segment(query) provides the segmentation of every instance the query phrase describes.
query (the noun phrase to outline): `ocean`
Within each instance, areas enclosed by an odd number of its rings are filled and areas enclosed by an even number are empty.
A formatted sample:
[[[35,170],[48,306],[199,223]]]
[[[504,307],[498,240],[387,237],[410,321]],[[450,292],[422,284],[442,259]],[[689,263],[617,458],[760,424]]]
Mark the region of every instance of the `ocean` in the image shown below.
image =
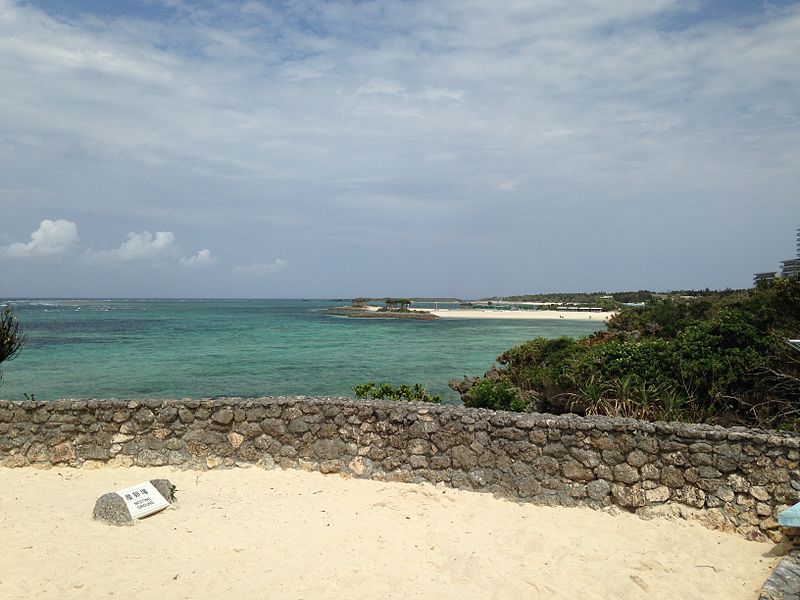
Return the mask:
[[[188,300],[85,299],[81,300],[6,300],[13,308],[28,338],[20,356],[1,365],[3,378],[0,389],[1,399],[22,400],[26,394],[42,401],[63,398],[200,398],[221,396],[312,395],[353,396],[352,386],[369,381],[424,384],[430,392],[442,394],[446,401],[458,402],[458,395],[447,387],[448,379],[484,374],[502,351],[534,337],[586,336],[603,327],[602,323],[564,320],[470,320],[442,319],[437,321],[358,319],[328,315],[320,309],[341,305],[343,301],[299,300]]]

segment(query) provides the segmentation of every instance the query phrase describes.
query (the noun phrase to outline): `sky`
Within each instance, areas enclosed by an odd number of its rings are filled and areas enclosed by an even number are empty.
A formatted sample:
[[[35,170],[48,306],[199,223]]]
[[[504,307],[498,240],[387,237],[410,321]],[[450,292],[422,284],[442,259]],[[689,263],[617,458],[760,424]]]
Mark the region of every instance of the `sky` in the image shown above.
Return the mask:
[[[466,298],[539,292],[750,287],[754,271],[778,270],[780,260],[795,256],[795,231],[800,225],[800,2],[744,0],[317,1],[187,0],[0,0],[0,297],[254,297],[453,296]]]

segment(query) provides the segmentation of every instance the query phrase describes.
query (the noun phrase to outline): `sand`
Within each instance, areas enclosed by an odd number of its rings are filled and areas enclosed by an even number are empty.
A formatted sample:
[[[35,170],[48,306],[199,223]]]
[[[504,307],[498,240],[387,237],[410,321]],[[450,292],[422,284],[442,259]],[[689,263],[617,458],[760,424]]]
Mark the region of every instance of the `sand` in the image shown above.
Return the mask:
[[[483,309],[443,309],[411,308],[416,311],[431,313],[441,318],[480,319],[538,320],[556,320],[560,319],[586,321],[590,320],[604,322],[611,318],[616,312],[565,311],[549,310],[521,310]],[[381,307],[369,305],[362,308],[371,311],[377,311]]]
[[[589,312],[542,310],[521,310],[517,311],[488,309],[439,309],[433,310],[421,309],[431,313],[441,318],[482,319],[538,320],[547,320],[558,319],[587,321],[591,320],[603,322],[612,317],[616,312]]]
[[[206,472],[107,467],[100,469],[0,469],[0,598],[240,598],[323,599],[327,598],[546,599],[754,599],[777,560],[774,545],[747,541],[735,535],[711,531],[694,522],[660,519],[646,521],[625,513],[614,515],[594,510],[540,507],[497,499],[489,495],[428,486],[345,479],[337,475],[253,468]],[[142,520],[132,527],[112,527],[90,520],[95,500],[104,493],[163,476],[178,486],[177,506]]]

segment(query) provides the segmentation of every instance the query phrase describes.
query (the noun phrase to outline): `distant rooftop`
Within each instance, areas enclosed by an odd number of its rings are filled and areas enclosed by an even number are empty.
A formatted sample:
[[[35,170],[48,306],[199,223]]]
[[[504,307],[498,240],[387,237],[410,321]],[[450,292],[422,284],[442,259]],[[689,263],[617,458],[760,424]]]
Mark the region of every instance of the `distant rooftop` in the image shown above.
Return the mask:
[[[768,271],[754,274],[754,285],[758,285],[761,283],[769,284],[778,278],[800,280],[800,228],[798,228],[796,233],[797,247],[797,257],[792,259],[788,259],[780,261],[781,269],[779,272]]]

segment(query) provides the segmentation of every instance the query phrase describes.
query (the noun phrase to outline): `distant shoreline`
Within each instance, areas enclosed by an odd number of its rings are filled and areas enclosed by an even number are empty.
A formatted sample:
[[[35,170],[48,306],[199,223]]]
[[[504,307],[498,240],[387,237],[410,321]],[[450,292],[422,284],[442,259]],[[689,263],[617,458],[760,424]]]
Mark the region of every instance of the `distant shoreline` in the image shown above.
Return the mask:
[[[617,313],[615,311],[604,311],[534,310],[519,310],[474,308],[466,309],[461,308],[445,309],[414,308],[412,312],[379,312],[379,307],[372,305],[358,307],[343,306],[325,310],[330,314],[359,318],[415,318],[419,319],[434,318],[457,319],[495,319],[518,320],[561,320],[605,322]]]
[[[615,315],[617,311],[607,312],[540,310],[520,310],[476,309],[418,309],[424,310],[440,318],[479,319],[537,320],[555,320],[592,321],[605,322]]]

